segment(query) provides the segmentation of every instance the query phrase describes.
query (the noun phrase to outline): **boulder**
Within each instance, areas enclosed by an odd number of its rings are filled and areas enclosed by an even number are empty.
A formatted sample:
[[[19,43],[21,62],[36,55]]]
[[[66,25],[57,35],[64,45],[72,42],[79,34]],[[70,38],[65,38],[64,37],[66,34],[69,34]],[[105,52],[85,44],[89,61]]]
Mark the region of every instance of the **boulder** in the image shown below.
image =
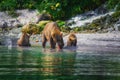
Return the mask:
[[[51,20],[52,18],[50,14],[43,13],[43,14],[38,15],[38,18],[37,23],[38,23],[43,20]]]
[[[95,9],[95,13],[100,14],[104,14],[108,12],[106,5],[103,5],[99,7],[100,8]]]
[[[0,27],[2,30],[2,31],[6,31],[8,29],[5,29],[9,27],[8,26],[7,22],[3,20],[2,22],[1,20]]]
[[[115,24],[114,26],[115,30],[116,31],[120,31],[120,18]]]

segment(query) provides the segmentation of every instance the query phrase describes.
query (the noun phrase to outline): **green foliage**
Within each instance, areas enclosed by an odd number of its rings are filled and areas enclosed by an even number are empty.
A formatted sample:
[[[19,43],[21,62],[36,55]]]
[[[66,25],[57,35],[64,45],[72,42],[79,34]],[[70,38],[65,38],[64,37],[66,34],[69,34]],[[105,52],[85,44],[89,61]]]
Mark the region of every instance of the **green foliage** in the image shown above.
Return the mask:
[[[43,0],[40,4],[36,5],[36,7],[39,11],[40,13],[44,13],[43,12],[51,14],[53,18],[54,19],[58,18],[59,19],[63,17],[65,16],[63,15],[65,15],[63,10],[62,9],[61,3],[55,0],[49,1],[51,0]]]
[[[40,34],[44,28],[47,23],[52,21],[41,21],[37,24],[31,23],[23,26],[22,28],[22,32],[24,32],[32,34]]]
[[[100,6],[100,5],[105,3],[106,1],[108,8],[112,9],[115,8],[117,9],[115,10],[120,10],[120,0],[0,0],[0,10],[3,11],[3,10],[12,11],[11,13],[16,9],[36,9],[41,13],[50,13],[48,14],[52,15],[53,19],[56,20],[65,20],[71,17],[76,15],[87,11],[92,10]]]
[[[32,0],[3,0],[1,1],[0,2],[0,10],[2,11],[7,10],[7,11],[11,10],[20,9],[27,9],[25,8],[31,9],[35,9],[35,7],[36,3],[35,5],[36,1]]]
[[[120,11],[120,0],[116,7],[116,11]]]
[[[108,0],[108,1],[107,5],[109,9],[113,9],[116,8],[116,10],[120,10],[120,0]]]
[[[89,10],[94,9],[99,6],[104,2],[106,1],[100,0],[89,0],[91,1],[87,0],[68,0],[70,1],[66,0],[51,0],[53,1],[47,0],[43,0],[38,6],[37,4],[37,9],[38,9],[40,13],[45,12],[51,14],[53,16],[54,20],[61,19],[59,20],[64,20],[71,17],[71,16],[75,16],[76,14],[80,14],[81,13]]]
[[[14,11],[16,9],[36,9],[41,13],[45,12],[46,13],[50,13],[48,14],[52,15],[53,19],[56,20],[65,20],[71,17],[72,16],[76,16],[74,15],[79,14],[86,11],[97,8],[99,6],[105,2],[104,0],[4,0],[0,1],[0,10],[11,10],[9,11],[13,10]]]
[[[38,31],[37,33],[41,33],[44,28],[45,25],[49,22],[51,21],[40,21],[37,25],[36,23]]]
[[[118,11],[113,14],[112,15],[113,18],[120,18],[120,11]]]
[[[34,34],[32,33],[37,33],[38,31],[36,24],[30,23],[31,24],[27,24],[22,27],[21,31],[25,33]]]
[[[77,32],[82,31],[82,27],[75,27],[74,26],[73,31]]]
[[[66,27],[66,22],[61,20],[57,20],[59,21],[56,21],[58,25],[62,32],[70,32],[71,28],[67,26]]]
[[[0,3],[0,10],[14,10],[16,7],[16,0],[2,0]]]
[[[17,2],[17,9],[25,9],[26,8],[31,9],[35,9],[36,1],[34,0],[16,0]]]
[[[58,20],[56,21],[58,24],[58,26],[63,27],[65,27],[65,23],[66,25],[65,21]]]

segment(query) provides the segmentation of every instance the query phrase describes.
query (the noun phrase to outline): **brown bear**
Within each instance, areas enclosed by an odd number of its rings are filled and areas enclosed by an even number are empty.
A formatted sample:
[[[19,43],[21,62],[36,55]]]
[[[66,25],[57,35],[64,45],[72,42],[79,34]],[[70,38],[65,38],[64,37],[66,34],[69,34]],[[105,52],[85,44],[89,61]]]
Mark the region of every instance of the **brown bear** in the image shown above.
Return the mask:
[[[42,45],[44,49],[45,47],[45,45],[48,40],[50,42],[50,46],[53,50],[55,47],[57,43],[57,45],[58,49],[62,49],[64,45],[63,36],[62,38],[62,33],[59,28],[57,23],[55,22],[50,22],[46,24],[42,32]]]
[[[18,40],[17,43],[18,46],[32,46],[30,44],[29,37],[30,39],[30,35],[26,33],[22,33],[22,34]]]
[[[67,41],[67,45],[68,47],[72,46],[76,46],[77,44],[77,38],[75,34],[74,33],[70,33],[70,34]]]

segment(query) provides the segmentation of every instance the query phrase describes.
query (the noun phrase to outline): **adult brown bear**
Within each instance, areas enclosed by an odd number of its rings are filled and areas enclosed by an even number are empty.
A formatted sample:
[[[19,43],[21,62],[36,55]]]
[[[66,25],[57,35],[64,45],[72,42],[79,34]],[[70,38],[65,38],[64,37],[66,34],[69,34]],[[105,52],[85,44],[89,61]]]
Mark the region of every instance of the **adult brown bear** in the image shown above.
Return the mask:
[[[75,34],[74,33],[70,33],[70,34],[67,41],[67,46],[76,46],[77,44],[77,38]]]
[[[42,35],[42,44],[43,48],[45,48],[46,42],[49,41],[50,42],[50,46],[53,50],[56,46],[56,43],[58,48],[58,49],[62,49],[64,45],[64,43],[63,39],[62,34],[56,22],[50,22],[46,24],[43,30]]]
[[[18,46],[32,46],[30,44],[29,37],[30,39],[30,35],[26,33],[22,33],[22,34],[18,40],[17,43]]]

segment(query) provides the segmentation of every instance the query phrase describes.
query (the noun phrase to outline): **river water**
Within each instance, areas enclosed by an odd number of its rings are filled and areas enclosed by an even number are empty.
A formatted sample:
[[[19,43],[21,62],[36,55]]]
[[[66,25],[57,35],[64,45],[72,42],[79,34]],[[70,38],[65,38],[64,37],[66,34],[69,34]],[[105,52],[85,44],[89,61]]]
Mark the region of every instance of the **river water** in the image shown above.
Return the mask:
[[[25,48],[17,47],[12,47],[12,48],[0,46],[0,80],[120,80],[120,53],[117,51],[101,51],[83,50],[76,50],[78,51],[72,50],[64,49],[61,51],[52,50],[48,49],[44,50],[42,48],[38,47],[28,47],[30,48],[23,47]]]

